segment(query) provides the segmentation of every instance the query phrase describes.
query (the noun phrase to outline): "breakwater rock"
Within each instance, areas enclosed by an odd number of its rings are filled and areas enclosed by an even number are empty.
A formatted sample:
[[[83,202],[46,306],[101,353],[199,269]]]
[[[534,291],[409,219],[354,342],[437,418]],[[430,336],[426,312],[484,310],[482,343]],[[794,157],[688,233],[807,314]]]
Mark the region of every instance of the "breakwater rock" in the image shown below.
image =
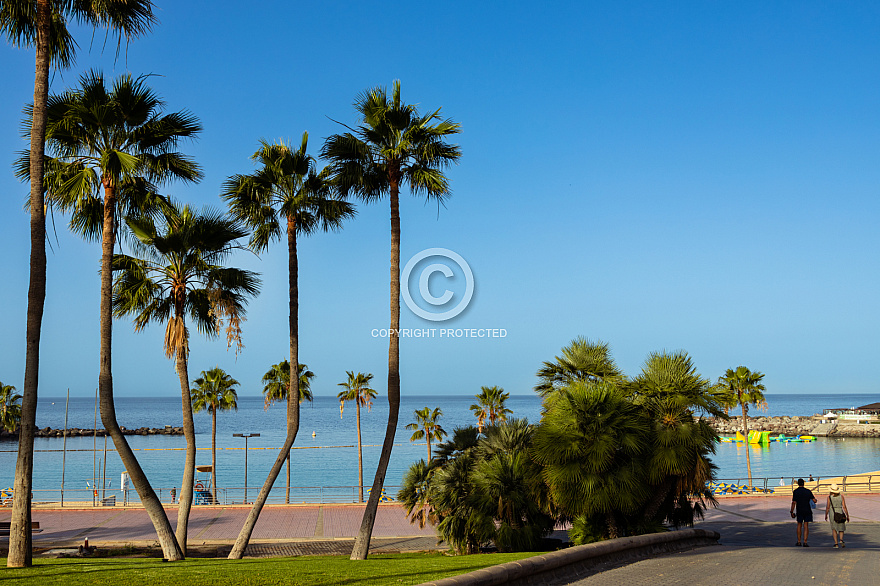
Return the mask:
[[[133,429],[121,428],[123,435],[183,435],[183,427],[166,426],[162,428],[150,428],[144,427]],[[102,437],[107,435],[105,429],[89,429],[71,428],[67,430],[67,437],[76,437],[80,436],[91,437],[95,435]],[[41,438],[52,437],[56,437],[60,438],[64,436],[64,430],[47,427],[35,430],[35,437]],[[11,432],[0,430],[0,438],[9,438],[14,439],[18,437],[18,430]]]
[[[783,416],[771,417],[765,416],[749,417],[748,430],[769,431],[774,434],[783,434],[787,436],[808,435],[826,437],[880,437],[880,425],[829,421],[825,424],[821,415],[811,416]],[[742,431],[742,417],[732,417],[728,420],[711,418],[707,419],[719,435],[733,435],[738,431]]]

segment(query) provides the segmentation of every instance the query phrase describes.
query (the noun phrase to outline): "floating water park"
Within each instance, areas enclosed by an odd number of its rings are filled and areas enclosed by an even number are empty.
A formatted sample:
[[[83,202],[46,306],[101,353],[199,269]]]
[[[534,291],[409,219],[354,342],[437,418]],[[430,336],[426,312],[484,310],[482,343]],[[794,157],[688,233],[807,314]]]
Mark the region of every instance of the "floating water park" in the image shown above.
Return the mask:
[[[736,433],[735,437],[721,437],[720,441],[726,443],[745,443],[759,445],[768,445],[773,442],[786,443],[806,443],[815,441],[817,437],[810,435],[787,436],[783,434],[771,437],[771,432],[767,431],[759,431],[753,430],[748,432],[747,438],[740,432]]]

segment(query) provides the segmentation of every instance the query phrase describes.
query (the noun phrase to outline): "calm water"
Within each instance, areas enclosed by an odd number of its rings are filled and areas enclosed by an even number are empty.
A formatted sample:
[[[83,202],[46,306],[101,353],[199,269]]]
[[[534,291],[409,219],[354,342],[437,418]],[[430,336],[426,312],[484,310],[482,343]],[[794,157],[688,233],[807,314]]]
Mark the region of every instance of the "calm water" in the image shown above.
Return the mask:
[[[347,405],[341,419],[336,398],[317,396],[313,406],[303,405],[301,428],[294,447],[292,459],[292,486],[351,486],[357,484],[357,456],[354,405]],[[750,447],[754,477],[825,476],[880,470],[880,442],[872,439],[821,439],[811,444],[776,444],[766,447]],[[264,410],[261,397],[240,397],[238,411],[218,414],[217,447],[243,448],[244,441],[232,433],[260,433],[262,437],[249,439],[248,474],[250,486],[260,486],[274,460],[285,435],[285,414],[283,404]],[[441,423],[449,433],[455,427],[475,422],[469,407],[475,398],[466,396],[424,397],[402,397],[400,423],[385,485],[398,486],[409,464],[426,456],[425,444],[411,444],[404,426],[412,421],[414,409],[440,406],[444,413]],[[160,448],[184,448],[183,436],[127,436],[132,447],[143,449],[135,453],[154,486],[168,488],[180,485],[184,451],[164,451]],[[180,399],[169,398],[119,398],[116,409],[120,424],[127,428],[181,426]],[[829,407],[853,407],[876,401],[876,395],[768,395],[768,415],[811,415]],[[92,438],[68,438],[64,485],[69,488],[86,488],[102,455],[103,438],[98,438],[95,456]],[[370,412],[362,411],[365,484],[371,485],[387,419],[387,404],[380,396]],[[35,489],[53,489],[61,485],[62,438],[37,439],[35,443]],[[244,486],[244,452],[240,450],[219,450],[217,475],[219,486]],[[718,478],[735,478],[746,475],[745,447],[734,444],[718,444],[715,461],[719,468]],[[37,422],[40,427],[64,428],[64,398],[46,398],[39,401]],[[69,427],[92,428],[94,424],[94,399],[70,398]],[[524,417],[535,423],[540,417],[540,400],[534,395],[511,396],[508,405],[517,417]],[[13,485],[16,442],[0,441],[0,488]],[[210,448],[211,417],[196,413],[197,446]],[[122,466],[109,441],[107,473],[111,488],[118,489]],[[198,451],[197,464],[210,464],[210,450]],[[276,485],[284,485],[284,472]]]

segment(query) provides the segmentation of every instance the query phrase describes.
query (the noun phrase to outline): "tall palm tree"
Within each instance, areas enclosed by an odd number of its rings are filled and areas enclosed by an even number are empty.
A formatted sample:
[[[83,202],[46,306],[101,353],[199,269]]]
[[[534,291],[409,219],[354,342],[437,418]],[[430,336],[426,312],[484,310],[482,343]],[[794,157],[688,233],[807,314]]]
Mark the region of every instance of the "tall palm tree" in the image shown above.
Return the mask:
[[[342,417],[345,401],[354,401],[356,406],[357,435],[358,451],[358,480],[359,502],[363,502],[363,472],[360,410],[362,406],[366,406],[370,411],[372,406],[372,400],[377,396],[377,392],[368,386],[374,375],[370,374],[356,373],[347,370],[348,381],[337,384],[345,389],[338,393],[337,397],[340,401],[340,417]]]
[[[478,429],[481,434],[487,419],[490,425],[494,425],[500,421],[506,421],[507,417],[512,411],[505,406],[506,401],[509,397],[509,393],[504,392],[503,388],[495,386],[489,387],[482,386],[480,395],[476,395],[478,403],[472,404],[470,408],[474,413],[478,420]]]
[[[5,385],[0,381],[0,430],[5,429],[12,432],[19,426],[21,418],[21,408],[20,401],[22,396],[14,393],[15,387],[11,385]]]
[[[7,563],[8,567],[28,567],[32,565],[31,508],[33,453],[37,398],[40,335],[46,289],[46,262],[45,243],[44,160],[50,67],[64,68],[72,64],[75,52],[75,43],[66,26],[68,19],[109,29],[121,41],[123,37],[128,41],[149,31],[155,21],[150,0],[117,0],[113,2],[59,2],[51,0],[8,0],[0,4],[0,31],[13,46],[35,46],[34,105],[29,123],[30,131],[29,169],[30,185],[30,266],[26,330],[26,356],[21,425],[15,483],[16,494],[27,496],[14,500]]]
[[[334,231],[340,229],[345,220],[354,216],[354,208],[348,203],[338,198],[326,170],[318,171],[314,158],[307,154],[308,134],[304,132],[300,147],[295,150],[283,142],[271,144],[262,139],[260,148],[251,158],[262,167],[251,175],[234,175],[225,182],[222,195],[227,202],[233,215],[253,230],[249,247],[258,252],[266,250],[272,241],[286,237],[288,249],[289,320],[290,357],[289,362],[291,370],[298,365],[299,332],[298,327],[298,271],[297,240],[299,236],[307,236],[319,231]],[[292,383],[287,396],[287,437],[229,555],[229,559],[241,559],[260,514],[283,464],[287,460],[299,429],[300,402],[299,378],[291,372],[290,379]]]
[[[440,109],[424,116],[420,115],[416,106],[402,102],[400,82],[395,80],[390,96],[383,87],[375,87],[358,96],[354,104],[360,119],[359,128],[327,138],[321,154],[331,162],[332,176],[343,194],[353,194],[366,202],[377,202],[387,194],[390,202],[391,238],[390,302],[390,331],[398,332],[400,319],[400,252],[401,230],[399,207],[399,193],[403,184],[408,184],[413,195],[424,195],[441,203],[451,194],[444,169],[461,157],[460,147],[444,142],[446,137],[460,132],[460,124],[441,118]],[[379,501],[393,446],[400,406],[399,336],[389,335],[388,385],[389,420],[370,497],[350,559],[366,559]]]
[[[265,398],[265,410],[277,401],[286,401],[290,387],[290,368],[288,360],[282,360],[280,363],[273,365],[267,373],[263,376],[262,380],[265,385],[263,391]],[[310,389],[311,382],[315,375],[305,364],[299,364],[298,370],[299,374],[299,388],[300,394],[299,403],[306,401],[313,402],[313,396]],[[289,504],[290,500],[291,472],[290,452],[288,451],[286,471],[287,475],[286,484],[285,503]]]
[[[187,315],[202,333],[209,337],[220,335],[225,320],[227,343],[241,349],[240,324],[245,318],[247,298],[256,295],[259,289],[259,280],[254,272],[225,266],[224,262],[247,233],[236,221],[214,211],[193,212],[189,207],[170,202],[162,213],[162,220],[158,223],[148,216],[125,221],[136,238],[135,247],[136,256],[115,255],[113,266],[117,274],[114,284],[114,314],[118,317],[133,315],[135,330],[140,332],[151,322],[166,323],[164,346],[166,356],[174,360],[180,383],[183,417],[183,426],[187,449],[179,502],[176,537],[185,554],[189,512],[192,506],[196,453],[195,434],[188,371],[189,333],[185,323]]]
[[[431,440],[441,441],[447,434],[438,421],[442,414],[441,408],[435,408],[432,412],[427,406],[423,409],[413,411],[416,421],[406,425],[406,430],[415,430],[411,437],[410,441],[414,442],[423,439],[427,441],[428,459],[428,465],[432,462]]]
[[[212,454],[212,481],[213,503],[217,502],[216,431],[217,411],[237,410],[237,393],[234,387],[240,383],[231,377],[219,366],[207,371],[202,371],[200,377],[193,381],[196,386],[191,389],[192,408],[195,413],[206,410],[211,414],[212,420],[211,450]]]
[[[102,247],[101,274],[99,395],[102,421],[155,527],[166,559],[179,561],[184,555],[175,540],[164,509],[121,432],[116,418],[112,379],[112,262],[121,219],[156,212],[167,204],[156,192],[157,185],[173,179],[196,182],[201,176],[198,165],[175,149],[182,139],[195,136],[200,130],[197,119],[187,112],[163,113],[164,104],[145,84],[145,78],[118,77],[109,91],[100,72],[89,72],[82,76],[79,87],[50,97],[46,130],[47,147],[54,158],[48,158],[44,180],[47,202],[62,211],[71,213],[70,228],[88,240],[100,240]],[[18,164],[18,175],[29,176],[29,158],[26,154]]]
[[[587,382],[610,381],[622,380],[624,376],[611,355],[609,345],[600,341],[593,342],[582,336],[578,336],[570,344],[562,349],[562,356],[556,356],[553,362],[545,361],[542,367],[537,373],[540,382],[534,389],[540,396],[545,398],[555,390],[577,381]]]
[[[730,408],[740,406],[742,410],[742,432],[746,440],[747,469],[750,487],[752,480],[748,439],[748,408],[750,404],[760,408],[767,404],[764,395],[765,387],[761,382],[765,375],[759,372],[753,372],[744,366],[739,366],[735,369],[727,369],[725,375],[719,378],[718,384],[721,388],[720,400],[725,407]]]

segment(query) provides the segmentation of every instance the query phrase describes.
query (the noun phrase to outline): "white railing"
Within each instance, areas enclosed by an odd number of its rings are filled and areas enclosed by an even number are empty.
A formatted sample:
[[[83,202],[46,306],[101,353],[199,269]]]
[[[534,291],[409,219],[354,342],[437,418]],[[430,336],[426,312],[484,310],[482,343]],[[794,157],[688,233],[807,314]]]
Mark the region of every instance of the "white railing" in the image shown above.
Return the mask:
[[[813,477],[809,475],[803,476],[785,477],[781,479],[758,477],[753,477],[750,483],[747,477],[724,479],[717,479],[710,487],[716,495],[747,494],[757,496],[763,495],[768,496],[783,494],[789,494],[797,485],[798,478],[803,478],[805,487],[818,494],[827,494],[831,484],[838,483],[844,492],[859,493],[871,493],[880,490],[880,475],[872,474],[858,474],[845,476]]]

